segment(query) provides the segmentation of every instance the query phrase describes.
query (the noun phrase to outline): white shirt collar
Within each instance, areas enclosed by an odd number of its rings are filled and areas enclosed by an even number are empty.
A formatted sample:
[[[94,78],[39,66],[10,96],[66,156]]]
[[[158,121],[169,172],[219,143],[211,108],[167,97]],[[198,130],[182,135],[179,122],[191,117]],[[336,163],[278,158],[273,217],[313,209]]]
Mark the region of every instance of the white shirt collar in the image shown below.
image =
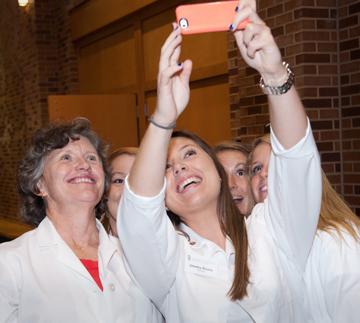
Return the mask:
[[[208,249],[212,257],[217,252],[223,252],[225,251],[218,246],[218,245],[211,241],[202,237],[199,235],[194,231],[183,223],[181,223],[179,227],[179,229],[183,231],[189,235],[190,239],[189,243],[193,249],[199,249],[205,247]],[[233,254],[235,254],[235,251],[232,243],[229,237],[227,235],[226,240],[226,253],[228,257]]]

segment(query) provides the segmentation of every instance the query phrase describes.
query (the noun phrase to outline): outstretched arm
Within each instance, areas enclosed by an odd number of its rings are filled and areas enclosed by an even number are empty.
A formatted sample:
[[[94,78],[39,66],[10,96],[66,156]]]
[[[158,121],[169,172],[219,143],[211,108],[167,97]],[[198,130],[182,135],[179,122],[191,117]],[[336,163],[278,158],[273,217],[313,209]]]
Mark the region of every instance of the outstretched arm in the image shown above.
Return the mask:
[[[139,149],[135,162],[125,183],[124,193],[119,206],[117,226],[120,240],[129,269],[130,274],[136,283],[164,314],[168,309],[165,300],[169,293],[178,269],[180,248],[178,235],[166,214],[164,199],[165,193],[164,180],[168,146],[172,131],[171,129],[163,129],[150,123]],[[171,126],[185,108],[189,100],[189,81],[192,65],[191,60],[179,65],[180,48],[181,40],[180,29],[174,24],[175,29],[169,36],[161,50],[158,79],[158,92],[157,103],[153,119],[155,123],[163,127]]]
[[[272,135],[271,139],[272,147],[272,153],[269,166],[268,189],[268,198],[265,202],[265,217],[273,237],[282,252],[297,265],[299,270],[304,270],[317,227],[321,203],[321,172],[319,156],[305,112],[301,101],[293,85],[288,92],[278,95],[268,95]],[[240,0],[238,13],[234,19],[234,27],[244,19],[249,19],[249,23],[244,31],[236,31],[235,35],[239,49],[246,63],[258,71],[261,75],[265,84],[272,87],[279,87],[286,82],[288,74],[282,63],[280,52],[270,30],[255,12],[255,1],[249,0]]]
[[[255,2],[250,0],[245,0],[239,1],[239,10],[233,21],[234,30],[239,23],[247,18],[252,22],[248,24],[245,30],[240,30],[235,32],[235,37],[242,56],[247,64],[258,71],[263,79],[265,85],[273,87],[278,87],[284,84],[287,79],[287,71],[283,65],[280,52],[270,30],[260,18],[255,10]],[[271,125],[274,133],[282,145],[286,149],[290,149],[305,136],[307,125],[307,118],[301,101],[294,86],[286,93],[281,95],[268,95]]]
[[[167,39],[161,50],[161,56],[159,66],[157,97],[157,103],[153,118],[154,122],[165,127],[172,125],[177,119],[188,103],[190,94],[189,85],[189,81],[192,67],[192,63],[189,59],[182,63],[178,62],[182,37],[177,24],[173,24],[174,30]],[[148,128],[142,141],[135,161],[128,179],[130,188],[135,194],[147,197],[154,196],[159,193],[163,186],[166,163],[167,151],[172,131],[160,128],[151,123]]]

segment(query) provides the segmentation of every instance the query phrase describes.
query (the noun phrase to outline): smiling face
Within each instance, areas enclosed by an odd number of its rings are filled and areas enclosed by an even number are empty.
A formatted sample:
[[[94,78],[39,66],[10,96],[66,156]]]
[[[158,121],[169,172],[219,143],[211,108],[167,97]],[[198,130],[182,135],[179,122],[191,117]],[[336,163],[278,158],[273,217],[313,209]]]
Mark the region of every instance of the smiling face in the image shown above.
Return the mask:
[[[268,192],[268,169],[270,158],[271,152],[271,148],[270,144],[263,142],[256,147],[253,152],[251,168],[251,176],[252,174],[251,183],[251,187],[256,204],[257,203],[263,202],[267,196]]]
[[[119,202],[124,190],[124,186],[125,178],[130,172],[130,170],[133,164],[135,159],[135,155],[123,154],[113,160],[111,164],[112,169],[112,173],[110,189],[108,196],[107,206],[109,211],[112,216],[116,219]]]
[[[186,222],[186,217],[199,210],[203,210],[207,208],[216,210],[218,197],[220,192],[220,178],[213,161],[207,153],[190,139],[182,137],[171,138],[169,146],[166,173],[167,184],[166,189],[166,196],[165,201],[168,208]]]
[[[37,184],[41,195],[46,197],[47,210],[51,210],[55,209],[59,210],[69,205],[87,205],[93,208],[98,204],[104,192],[104,172],[98,155],[95,149],[89,141],[81,135],[79,140],[69,142],[65,147],[53,151],[46,157],[44,171],[42,177]]]
[[[219,152],[217,156],[220,162],[224,168],[226,172],[228,179],[229,186],[230,190],[235,202],[242,214],[246,215],[250,213],[250,207],[249,194],[250,192],[249,181],[246,170],[247,158],[244,154],[239,151],[233,150],[225,150]]]

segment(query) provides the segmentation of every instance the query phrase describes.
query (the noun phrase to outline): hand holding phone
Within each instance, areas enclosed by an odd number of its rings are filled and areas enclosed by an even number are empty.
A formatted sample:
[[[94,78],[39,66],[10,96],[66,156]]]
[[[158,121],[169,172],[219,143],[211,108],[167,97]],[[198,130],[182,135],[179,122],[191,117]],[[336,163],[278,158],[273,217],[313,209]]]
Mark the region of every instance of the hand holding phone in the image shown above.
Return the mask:
[[[177,21],[181,29],[181,33],[185,35],[187,34],[204,33],[209,32],[224,31],[228,31],[236,13],[236,9],[239,1],[223,1],[221,2],[214,2],[197,4],[183,5],[176,8],[176,13]],[[237,29],[245,29],[247,25],[250,21],[247,19],[240,23]]]

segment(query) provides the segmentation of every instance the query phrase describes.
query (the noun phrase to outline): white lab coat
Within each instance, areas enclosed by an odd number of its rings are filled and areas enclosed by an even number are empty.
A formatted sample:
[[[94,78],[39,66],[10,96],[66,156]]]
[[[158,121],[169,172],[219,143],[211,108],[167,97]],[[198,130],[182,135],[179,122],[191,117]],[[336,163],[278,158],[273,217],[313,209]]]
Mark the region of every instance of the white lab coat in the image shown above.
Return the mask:
[[[350,234],[342,230],[344,240],[340,239],[338,233],[332,230],[333,235],[323,231],[318,231],[309,257],[304,276],[305,293],[304,294],[304,305],[309,317],[309,322],[314,323],[354,323],[359,322],[360,318],[360,245],[353,238]]]
[[[266,202],[256,206],[246,223],[249,240],[249,267],[251,275],[247,290],[249,295],[239,302],[231,302],[227,294],[232,283],[234,267],[232,243],[227,239],[225,252],[213,243],[202,238],[184,225],[181,227],[190,235],[190,241],[176,232],[166,214],[164,202],[165,184],[161,192],[155,197],[146,197],[136,196],[129,188],[127,180],[125,186],[118,213],[118,230],[126,259],[133,273],[144,292],[158,307],[168,322],[258,322],[304,322],[303,303],[293,303],[289,282],[283,271],[281,261],[290,262],[302,273],[312,244],[318,220],[321,201],[321,172],[319,156],[309,125],[305,137],[294,147],[286,151],[272,134],[273,151],[270,163],[268,186],[277,194],[270,195]],[[194,267],[199,263],[204,264],[205,270]]]
[[[46,217],[37,228],[10,242],[0,244],[0,322],[24,322],[28,323],[51,322],[127,322],[131,323],[156,322],[163,322],[162,317],[151,302],[134,284],[125,270],[119,239],[108,235],[99,221],[96,222],[99,230],[99,243],[98,257],[99,273],[103,288],[103,293],[89,273],[69,247],[61,238],[50,220]]]

